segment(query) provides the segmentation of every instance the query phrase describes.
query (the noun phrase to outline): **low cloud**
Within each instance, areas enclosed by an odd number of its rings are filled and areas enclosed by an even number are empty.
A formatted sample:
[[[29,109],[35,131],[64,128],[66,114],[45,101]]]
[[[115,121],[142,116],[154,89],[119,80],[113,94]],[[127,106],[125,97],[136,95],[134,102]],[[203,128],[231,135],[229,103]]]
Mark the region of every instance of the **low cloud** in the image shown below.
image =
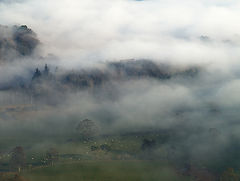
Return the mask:
[[[17,56],[14,60],[0,65],[0,85],[7,85],[0,93],[0,130],[1,134],[34,132],[40,135],[71,133],[79,121],[86,118],[92,119],[102,127],[102,134],[106,134],[144,130],[166,130],[174,131],[177,136],[164,146],[169,147],[176,143],[181,149],[181,153],[196,159],[202,159],[209,150],[213,150],[206,159],[214,158],[214,152],[222,153],[232,146],[232,140],[239,139],[238,125],[240,101],[238,94],[240,83],[239,64],[240,26],[238,22],[240,3],[235,0],[226,1],[222,0],[181,0],[147,0],[143,1],[123,0],[71,0],[53,0],[46,2],[35,0],[0,2],[0,23],[9,27],[25,24],[35,32],[41,43],[30,56],[19,56],[17,51],[9,52],[6,57]],[[111,70],[108,66],[112,63],[135,61],[139,62],[143,60],[150,60],[154,62],[154,68],[159,67],[172,76],[163,78],[156,78],[154,71],[147,69],[148,65],[142,67],[137,64],[133,77],[126,73],[131,69],[128,64],[120,63],[124,71]],[[49,66],[52,76],[50,81],[45,79],[33,84],[33,74],[37,67],[42,73],[46,62]],[[93,80],[102,76],[108,77],[98,85],[92,84]],[[7,34],[3,33],[0,26],[0,34],[11,37],[13,33]],[[80,85],[88,85],[83,89]],[[38,97],[37,102],[32,95]],[[49,125],[57,129],[52,130]],[[17,87],[12,85],[17,82]],[[220,137],[214,134],[219,133]]]
[[[239,28],[237,22],[238,13],[237,8],[240,4],[235,1],[190,1],[186,0],[179,2],[175,0],[166,1],[162,0],[139,1],[121,0],[111,1],[107,0],[73,1],[69,2],[64,0],[47,2],[41,2],[37,0],[33,0],[0,5],[1,21],[4,25],[15,24],[27,24],[36,31],[44,45],[42,50],[45,54],[52,53],[60,57],[64,66],[71,66],[99,61],[135,58],[147,58],[181,64],[184,63],[196,64],[209,63],[216,64],[220,67],[225,65],[229,66],[233,63],[237,63],[239,56]],[[202,36],[208,36],[212,41],[208,43],[198,40]]]

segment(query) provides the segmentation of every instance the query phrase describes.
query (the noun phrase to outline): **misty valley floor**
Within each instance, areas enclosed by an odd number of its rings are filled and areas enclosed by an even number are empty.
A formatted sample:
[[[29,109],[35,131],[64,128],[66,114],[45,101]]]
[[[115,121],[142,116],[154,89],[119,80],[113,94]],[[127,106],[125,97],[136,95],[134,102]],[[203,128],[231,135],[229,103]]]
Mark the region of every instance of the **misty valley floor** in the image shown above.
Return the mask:
[[[175,172],[171,168],[165,167],[166,166],[156,162],[155,163],[140,161],[90,161],[88,162],[78,163],[62,165],[57,165],[57,166],[39,169],[34,170],[30,172],[24,173],[25,177],[33,181],[44,180],[49,181],[53,181],[58,180],[60,181],[67,180],[71,181],[78,180],[110,180],[162,180],[160,179],[169,180],[187,180],[185,179],[180,179]]]
[[[100,137],[90,141],[76,140],[69,139],[76,135],[64,135],[57,137],[56,136],[51,138],[35,136],[30,137],[24,136],[4,138],[0,139],[0,145],[9,150],[17,144],[21,144],[23,146],[26,156],[26,164],[18,179],[14,179],[16,172],[11,174],[10,164],[9,162],[11,155],[6,151],[1,154],[0,165],[0,181],[74,181],[157,181],[189,181],[194,180],[194,177],[202,181],[212,181],[208,175],[205,178],[205,173],[198,172],[199,177],[194,173],[189,173],[185,174],[182,172],[183,168],[177,167],[166,159],[166,153],[163,148],[161,152],[162,157],[158,157],[155,155],[153,150],[142,150],[142,140],[147,139],[149,140],[154,139],[158,142],[164,142],[166,139],[166,133],[138,133],[138,137],[136,134],[116,135],[111,135]],[[46,156],[46,150],[52,145],[59,153],[59,159],[53,165],[44,163],[43,161]],[[1,178],[1,171],[4,173],[9,173],[10,180],[3,177]],[[105,147],[100,146],[105,145]]]
[[[238,22],[240,15],[240,0],[104,0],[53,0],[49,1],[31,0],[0,0],[0,181],[240,181],[240,61],[240,26]]]
[[[75,163],[69,164],[58,165],[51,167],[39,168],[23,173],[23,176],[27,179],[31,181],[67,181],[65,180],[72,181],[126,181],[158,181],[162,180],[167,181],[189,181],[192,179],[189,177],[185,177],[180,175],[171,167],[165,163],[153,161],[86,161],[84,162]]]
[[[22,171],[19,177],[28,181],[101,181],[120,181],[124,180],[161,181],[183,181],[187,180],[206,181],[216,181],[223,176],[239,178],[238,165],[238,140],[231,139],[233,142],[223,151],[217,146],[221,145],[223,136],[216,128],[195,130],[194,127],[184,127],[184,124],[180,127],[169,129],[158,129],[150,127],[145,127],[141,129],[108,132],[96,135],[94,134],[96,123],[95,121],[87,119],[82,120],[79,116],[70,116],[66,119],[62,120],[60,116],[56,116],[58,111],[51,109],[23,109],[26,107],[7,107],[7,109],[4,113],[6,118],[10,117],[16,118],[17,121],[8,120],[2,124],[6,131],[0,131],[0,181],[25,181],[14,177],[17,172],[17,170],[11,162],[14,157],[14,149],[21,147],[24,153],[22,157]],[[194,152],[193,140],[188,144],[190,134],[194,135],[196,141],[200,140],[197,145],[206,145],[208,149]],[[34,120],[37,114],[48,115],[48,110],[52,110],[50,115],[40,119],[30,122],[26,119]],[[52,158],[52,163],[47,160],[48,156],[52,148],[51,156],[57,155],[57,159]],[[201,132],[205,133],[207,139],[203,139],[199,136]],[[19,161],[15,159],[15,167]],[[196,156],[190,155],[196,152]],[[106,125],[102,129],[108,128]],[[1,174],[6,175],[1,178]],[[88,135],[92,138],[87,139]],[[215,147],[219,149],[211,149]]]

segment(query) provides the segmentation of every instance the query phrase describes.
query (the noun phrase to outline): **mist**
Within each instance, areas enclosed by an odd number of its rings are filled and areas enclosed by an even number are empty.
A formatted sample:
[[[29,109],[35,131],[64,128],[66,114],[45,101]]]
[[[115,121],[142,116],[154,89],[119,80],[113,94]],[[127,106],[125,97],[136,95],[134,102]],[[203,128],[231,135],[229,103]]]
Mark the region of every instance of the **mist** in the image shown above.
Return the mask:
[[[219,0],[208,1],[204,0],[145,0],[140,1],[128,0],[90,0],[86,1],[80,0],[53,0],[46,2],[35,0],[0,1],[0,136],[13,138],[11,145],[0,149],[6,151],[18,142],[17,136],[23,136],[26,142],[31,134],[42,139],[28,148],[33,150],[40,147],[46,147],[57,144],[54,139],[65,136],[64,141],[69,140],[76,143],[76,128],[80,121],[86,119],[93,120],[98,127],[100,136],[105,137],[114,135],[143,134],[155,133],[160,134],[167,134],[167,139],[158,145],[152,154],[157,158],[162,159],[162,150],[173,153],[168,159],[172,162],[183,165],[188,162],[198,165],[205,165],[214,173],[222,172],[228,168],[239,169],[239,164],[234,159],[240,157],[233,150],[239,149],[239,117],[240,99],[238,92],[240,86],[239,61],[240,39],[238,22],[240,3],[234,0],[227,1]]]

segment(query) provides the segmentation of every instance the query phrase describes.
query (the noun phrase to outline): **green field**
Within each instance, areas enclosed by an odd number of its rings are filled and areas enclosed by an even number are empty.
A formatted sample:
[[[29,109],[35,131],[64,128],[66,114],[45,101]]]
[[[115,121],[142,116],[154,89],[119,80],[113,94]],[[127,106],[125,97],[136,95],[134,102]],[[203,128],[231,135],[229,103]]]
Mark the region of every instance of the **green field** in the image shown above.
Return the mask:
[[[178,174],[172,167],[165,163],[158,161],[97,161],[85,161],[83,162],[67,164],[62,164],[50,167],[40,168],[36,168],[31,171],[24,172],[23,175],[27,180],[32,181],[190,181],[191,178],[184,177]]]

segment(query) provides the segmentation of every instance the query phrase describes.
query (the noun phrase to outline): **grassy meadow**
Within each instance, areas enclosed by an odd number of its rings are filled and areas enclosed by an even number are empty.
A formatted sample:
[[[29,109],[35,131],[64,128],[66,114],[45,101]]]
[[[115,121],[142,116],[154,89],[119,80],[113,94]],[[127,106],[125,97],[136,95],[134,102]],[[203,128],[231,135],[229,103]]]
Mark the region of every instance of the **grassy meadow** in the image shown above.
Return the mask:
[[[175,171],[172,167],[165,163],[156,161],[83,161],[83,162],[67,164],[61,164],[50,167],[40,168],[36,168],[30,171],[23,172],[23,175],[27,180],[32,181],[94,181],[190,181],[192,178],[182,176]]]

